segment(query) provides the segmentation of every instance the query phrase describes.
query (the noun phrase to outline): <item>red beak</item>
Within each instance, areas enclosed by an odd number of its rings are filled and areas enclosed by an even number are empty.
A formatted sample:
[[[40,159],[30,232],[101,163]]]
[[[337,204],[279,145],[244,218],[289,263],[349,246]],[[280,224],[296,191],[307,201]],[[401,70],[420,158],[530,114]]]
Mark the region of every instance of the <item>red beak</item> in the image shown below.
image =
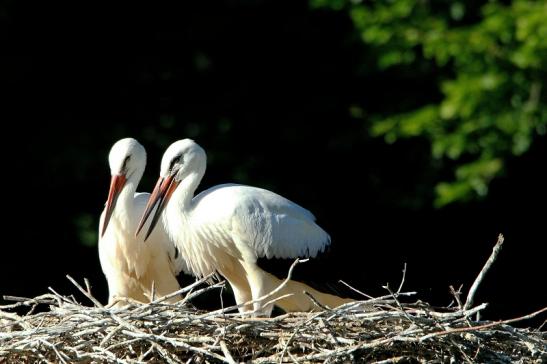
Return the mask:
[[[152,220],[147,232],[144,240],[146,241],[156,225],[162,212],[180,182],[174,180],[174,175],[163,178],[164,177],[160,177],[157,182],[153,191],[150,196],[144,212],[135,235],[138,235],[154,209],[154,207],[158,206],[152,218]]]
[[[126,178],[125,175],[113,175],[111,178],[110,188],[106,205],[104,220],[102,225],[101,238],[105,232],[112,215],[114,209],[119,195],[123,188],[126,182]]]

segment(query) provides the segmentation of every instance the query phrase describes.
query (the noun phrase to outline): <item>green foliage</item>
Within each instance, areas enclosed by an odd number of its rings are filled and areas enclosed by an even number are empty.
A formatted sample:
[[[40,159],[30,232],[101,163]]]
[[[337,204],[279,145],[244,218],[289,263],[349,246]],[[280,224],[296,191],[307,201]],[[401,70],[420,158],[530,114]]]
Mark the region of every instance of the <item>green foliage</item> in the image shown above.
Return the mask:
[[[493,0],[477,8],[475,1],[438,3],[411,0],[367,2],[331,0],[312,0],[312,6],[347,10],[362,40],[374,55],[378,72],[388,73],[394,70],[410,72],[423,72],[423,76],[436,79],[441,99],[425,102],[408,94],[412,106],[403,112],[390,110],[371,118],[371,133],[375,136],[383,136],[389,144],[401,138],[421,136],[430,139],[432,158],[455,168],[453,180],[440,182],[437,186],[435,205],[440,206],[487,194],[489,182],[503,171],[504,162],[508,157],[526,152],[537,135],[545,134],[547,125],[547,104],[543,82],[547,79],[547,1],[513,1],[509,6]],[[404,102],[408,104],[409,100],[393,100],[394,104]]]
[[[81,213],[74,221],[75,225],[79,235],[79,241],[84,245],[89,247],[93,247],[97,245],[98,239],[98,219],[94,216],[88,213]]]

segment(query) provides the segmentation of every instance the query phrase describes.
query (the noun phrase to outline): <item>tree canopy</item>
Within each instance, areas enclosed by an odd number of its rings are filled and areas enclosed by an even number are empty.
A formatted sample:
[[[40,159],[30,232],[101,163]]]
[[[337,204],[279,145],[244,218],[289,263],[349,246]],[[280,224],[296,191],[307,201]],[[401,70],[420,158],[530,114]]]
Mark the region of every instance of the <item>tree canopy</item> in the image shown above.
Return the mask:
[[[391,100],[394,107],[365,116],[373,136],[383,136],[388,143],[393,143],[402,138],[425,137],[429,141],[432,159],[451,171],[451,176],[437,183],[435,205],[440,206],[487,194],[490,181],[501,174],[506,160],[511,155],[520,155],[527,151],[537,135],[545,135],[547,128],[547,100],[543,83],[547,78],[547,2],[517,0],[509,3],[497,1],[482,2],[466,1],[451,1],[433,2],[417,0],[377,1],[312,0],[312,5],[348,12],[362,41],[370,52],[372,60],[367,66],[388,78],[394,74],[416,74],[424,80],[433,80],[437,94],[424,99],[421,88]],[[392,88],[405,81],[404,76],[391,83]]]

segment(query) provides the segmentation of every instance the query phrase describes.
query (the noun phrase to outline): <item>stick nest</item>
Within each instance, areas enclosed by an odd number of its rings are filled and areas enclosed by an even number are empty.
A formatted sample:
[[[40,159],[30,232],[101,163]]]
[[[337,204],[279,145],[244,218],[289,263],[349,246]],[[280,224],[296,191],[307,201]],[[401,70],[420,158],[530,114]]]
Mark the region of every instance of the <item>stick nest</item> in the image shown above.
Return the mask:
[[[386,363],[423,361],[443,363],[454,362],[539,363],[547,359],[546,332],[514,328],[504,321],[497,322],[473,321],[469,318],[487,306],[482,304],[466,310],[459,308],[437,308],[423,302],[404,303],[399,300],[413,292],[401,292],[344,305],[335,309],[308,313],[292,313],[268,319],[250,318],[231,312],[231,308],[209,312],[198,311],[188,302],[197,292],[190,292],[183,301],[176,304],[157,302],[146,304],[131,303],[120,308],[92,307],[80,305],[74,298],[53,294],[47,294],[6,306],[0,312],[0,362],[117,362],[121,363],[154,362],[183,363],[189,360],[196,362],[232,362],[250,361],[258,363],[305,362],[340,362],[356,361]],[[6,311],[19,306],[30,307],[29,313],[22,316]],[[39,305],[49,305],[48,312],[32,313]],[[519,319],[532,317],[545,311],[544,309]]]
[[[188,363],[246,362],[265,363],[365,362],[370,363],[543,363],[547,362],[547,334],[540,330],[514,328],[511,323],[545,314],[547,307],[525,316],[501,321],[482,321],[472,318],[481,312],[488,304],[472,305],[474,292],[489,267],[487,263],[470,291],[464,304],[460,300],[460,293],[451,288],[454,299],[453,306],[437,307],[412,299],[416,292],[401,292],[405,276],[395,293],[386,285],[386,295],[346,304],[335,309],[323,308],[310,296],[317,306],[317,312],[287,314],[273,318],[251,318],[237,312],[238,305],[209,312],[200,311],[191,304],[192,299],[208,291],[222,286],[223,282],[203,287],[207,277],[177,292],[184,294],[184,299],[174,305],[164,302],[169,296],[144,304],[127,301],[123,307],[104,307],[92,295],[86,279],[87,290],[69,277],[79,291],[92,302],[93,306],[83,306],[73,297],[60,295],[50,288],[51,292],[31,299],[4,296],[5,300],[18,301],[13,304],[0,306],[0,363],[25,362],[94,362],[139,363],[143,362]],[[13,309],[28,311],[22,314],[13,313]],[[499,241],[493,254],[494,258],[501,245]],[[36,313],[38,307],[47,309],[43,312]]]

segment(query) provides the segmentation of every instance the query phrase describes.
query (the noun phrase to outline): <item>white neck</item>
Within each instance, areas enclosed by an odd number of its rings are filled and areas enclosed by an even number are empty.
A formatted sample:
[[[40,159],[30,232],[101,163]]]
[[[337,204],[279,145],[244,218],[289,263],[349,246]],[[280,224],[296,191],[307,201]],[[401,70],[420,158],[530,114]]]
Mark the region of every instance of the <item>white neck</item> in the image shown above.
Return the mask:
[[[204,175],[204,171],[200,173],[200,171],[194,171],[182,180],[173,195],[168,207],[176,208],[180,212],[184,214],[190,213],[193,207],[192,205],[192,201],[195,192]]]
[[[114,207],[113,217],[119,221],[123,228],[130,232],[136,229],[137,221],[133,218],[135,201],[134,200],[134,196],[139,183],[144,171],[143,169],[138,169],[131,174],[127,180],[118,197],[115,208]]]

